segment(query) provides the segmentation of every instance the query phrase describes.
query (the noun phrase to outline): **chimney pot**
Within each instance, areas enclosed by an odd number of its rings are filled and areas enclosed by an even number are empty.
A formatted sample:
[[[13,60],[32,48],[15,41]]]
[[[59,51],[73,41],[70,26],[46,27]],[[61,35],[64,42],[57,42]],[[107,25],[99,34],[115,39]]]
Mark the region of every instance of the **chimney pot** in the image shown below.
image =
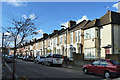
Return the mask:
[[[72,26],[76,25],[76,21],[70,20],[68,23],[68,27],[74,27]]]

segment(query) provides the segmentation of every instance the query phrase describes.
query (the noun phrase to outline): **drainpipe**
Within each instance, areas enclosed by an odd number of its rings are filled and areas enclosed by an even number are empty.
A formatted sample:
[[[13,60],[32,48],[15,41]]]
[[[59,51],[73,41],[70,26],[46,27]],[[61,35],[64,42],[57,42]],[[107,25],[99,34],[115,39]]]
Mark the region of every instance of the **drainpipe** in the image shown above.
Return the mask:
[[[111,24],[112,28],[111,29],[112,38],[111,36],[112,44],[112,54],[114,54],[114,26],[115,25]]]

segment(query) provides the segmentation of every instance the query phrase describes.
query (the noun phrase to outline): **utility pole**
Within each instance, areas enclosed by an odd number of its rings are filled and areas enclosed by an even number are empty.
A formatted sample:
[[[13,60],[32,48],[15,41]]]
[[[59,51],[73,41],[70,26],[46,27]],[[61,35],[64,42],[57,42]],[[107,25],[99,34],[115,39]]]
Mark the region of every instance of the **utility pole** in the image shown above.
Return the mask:
[[[4,55],[3,65],[5,65],[5,54],[3,54],[4,50],[3,50],[3,43],[4,43],[4,33],[2,33],[2,57],[3,57],[3,55]],[[2,59],[3,59],[3,58]]]

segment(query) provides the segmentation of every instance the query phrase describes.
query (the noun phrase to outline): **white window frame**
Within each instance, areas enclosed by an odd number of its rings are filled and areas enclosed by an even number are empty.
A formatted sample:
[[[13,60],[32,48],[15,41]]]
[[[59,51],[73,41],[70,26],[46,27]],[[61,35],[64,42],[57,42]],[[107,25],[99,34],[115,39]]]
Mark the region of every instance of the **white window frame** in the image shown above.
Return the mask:
[[[73,44],[73,32],[69,35],[71,35],[71,44]]]
[[[66,40],[66,33],[64,36],[64,42],[66,45],[67,40],[66,42],[67,38]]]
[[[78,40],[78,31],[76,31],[75,34],[75,41],[77,44]]]
[[[81,42],[81,31],[78,31],[78,42],[82,43]]]

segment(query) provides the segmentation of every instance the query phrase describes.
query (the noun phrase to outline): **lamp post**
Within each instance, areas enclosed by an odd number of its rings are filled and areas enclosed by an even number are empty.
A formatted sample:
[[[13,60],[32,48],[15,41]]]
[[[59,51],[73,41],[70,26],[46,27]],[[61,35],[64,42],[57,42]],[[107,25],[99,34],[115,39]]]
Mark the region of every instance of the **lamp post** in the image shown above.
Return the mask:
[[[4,42],[6,42],[6,39],[5,36],[9,36],[4,33],[2,33],[2,55],[3,55],[4,52],[4,60],[3,60],[3,65],[5,65],[5,52],[6,50],[5,49],[6,49],[6,44],[4,45]],[[4,40],[5,39],[5,41]],[[4,47],[4,48],[3,48]],[[4,49],[4,50],[3,49]],[[2,56],[3,57],[3,56]]]
[[[2,57],[3,57],[3,47],[4,37],[4,33],[2,33]],[[5,53],[4,56],[3,65],[4,65],[5,59]],[[2,58],[2,59],[3,59],[3,58]]]
[[[66,28],[66,58],[67,56],[67,38],[68,28],[66,26],[62,25],[60,26]]]

